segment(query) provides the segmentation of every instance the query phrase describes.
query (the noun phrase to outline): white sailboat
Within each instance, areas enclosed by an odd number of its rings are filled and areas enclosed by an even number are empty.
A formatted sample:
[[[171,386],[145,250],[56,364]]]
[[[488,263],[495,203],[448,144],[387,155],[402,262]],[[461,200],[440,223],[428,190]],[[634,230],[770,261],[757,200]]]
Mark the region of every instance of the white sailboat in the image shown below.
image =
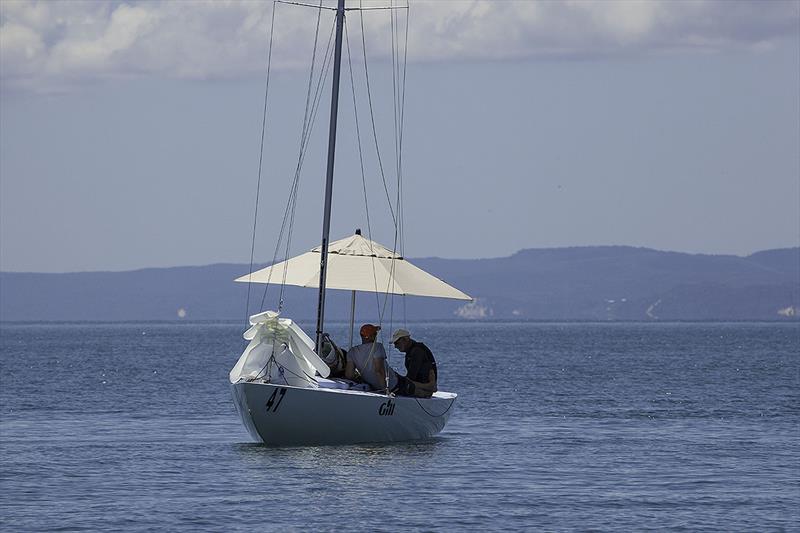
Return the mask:
[[[442,430],[451,414],[457,393],[439,391],[429,398],[401,397],[383,391],[371,392],[351,385],[345,380],[329,379],[329,366],[317,355],[323,341],[325,298],[327,288],[352,291],[351,328],[352,333],[356,291],[470,300],[469,296],[406,261],[400,254],[362,236],[358,233],[330,244],[329,237],[342,40],[345,11],[344,0],[337,0],[336,25],[323,232],[321,245],[304,254],[238,278],[238,282],[269,283],[271,279],[281,279],[283,284],[319,289],[316,339],[312,340],[295,322],[271,310],[250,316],[250,327],[243,335],[250,342],[229,375],[236,408],[250,434],[255,440],[274,445],[312,444],[341,444],[365,442],[390,442],[428,438]]]

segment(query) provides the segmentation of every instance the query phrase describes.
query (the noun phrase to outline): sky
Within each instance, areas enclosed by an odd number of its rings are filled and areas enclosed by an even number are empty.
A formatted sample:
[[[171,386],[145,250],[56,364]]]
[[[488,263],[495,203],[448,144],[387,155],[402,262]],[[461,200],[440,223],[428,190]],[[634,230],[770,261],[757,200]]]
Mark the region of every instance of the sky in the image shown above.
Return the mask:
[[[402,145],[402,252],[408,257],[480,258],[506,256],[524,248],[600,245],[627,245],[694,253],[746,255],[760,250],[800,245],[800,2],[794,1],[411,1],[408,9],[390,10],[347,11],[349,54],[343,56],[331,239],[341,238],[360,228],[391,248],[395,234],[388,201],[397,195],[394,88],[404,87]],[[0,2],[0,271],[46,272],[115,270],[250,261],[268,63],[270,79],[255,242],[255,262],[272,260],[297,164],[318,9],[270,2],[130,1]],[[328,75],[302,164],[288,254],[305,252],[320,244],[330,95]],[[332,24],[332,10],[319,14],[318,60],[322,59]],[[362,16],[375,129],[372,134],[362,43]],[[406,60],[405,83],[392,83],[392,60]],[[355,113],[364,161],[363,179],[359,160]],[[363,3],[367,7],[398,5],[396,0]]]

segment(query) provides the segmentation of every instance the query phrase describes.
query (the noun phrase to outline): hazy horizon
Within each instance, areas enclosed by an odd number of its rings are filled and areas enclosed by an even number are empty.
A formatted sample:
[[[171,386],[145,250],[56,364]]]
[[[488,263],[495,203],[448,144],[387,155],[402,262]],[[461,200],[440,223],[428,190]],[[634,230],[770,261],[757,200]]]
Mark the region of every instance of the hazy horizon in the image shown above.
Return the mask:
[[[579,246],[559,246],[535,248],[522,248],[510,254],[502,256],[474,257],[455,257],[429,256],[407,257],[409,261],[435,259],[467,261],[475,260],[475,261],[506,258],[527,250],[541,251],[546,250],[559,250],[581,248],[631,248],[657,251],[657,252],[707,256],[724,256],[745,258],[759,253],[780,250],[796,250],[800,251],[800,247],[796,246],[762,249],[756,250],[747,254],[715,254],[699,252],[689,252],[677,250],[665,250],[644,246],[614,245],[591,245]],[[116,273],[155,269],[190,268],[201,268],[219,265],[249,265],[248,261],[218,261],[213,263],[195,264],[181,264],[157,266],[144,266],[117,270],[113,269],[82,270],[68,271],[26,271],[0,270],[0,272],[10,274],[69,274],[92,273]],[[260,265],[268,264],[268,262],[261,261],[253,263]]]

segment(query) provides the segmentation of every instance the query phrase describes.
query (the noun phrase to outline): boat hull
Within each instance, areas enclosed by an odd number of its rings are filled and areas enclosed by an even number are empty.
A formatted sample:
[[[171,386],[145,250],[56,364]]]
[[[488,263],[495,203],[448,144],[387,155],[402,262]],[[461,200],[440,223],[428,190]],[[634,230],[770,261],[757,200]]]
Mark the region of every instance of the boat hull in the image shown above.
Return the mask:
[[[265,383],[243,381],[231,385],[234,401],[245,426],[254,439],[272,445],[307,445],[344,444],[368,442],[394,442],[429,438],[442,430],[451,414],[457,395],[453,393],[439,392],[431,398],[390,397],[380,394],[348,390],[305,388]]]

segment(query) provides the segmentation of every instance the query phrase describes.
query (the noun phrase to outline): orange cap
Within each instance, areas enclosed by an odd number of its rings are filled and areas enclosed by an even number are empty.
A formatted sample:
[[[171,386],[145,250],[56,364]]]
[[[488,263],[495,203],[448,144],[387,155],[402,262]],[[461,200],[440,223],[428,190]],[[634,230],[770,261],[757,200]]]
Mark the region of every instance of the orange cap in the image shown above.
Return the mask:
[[[376,336],[378,331],[381,329],[380,326],[376,326],[371,324],[363,324],[360,329],[360,336],[364,338],[370,338]]]

